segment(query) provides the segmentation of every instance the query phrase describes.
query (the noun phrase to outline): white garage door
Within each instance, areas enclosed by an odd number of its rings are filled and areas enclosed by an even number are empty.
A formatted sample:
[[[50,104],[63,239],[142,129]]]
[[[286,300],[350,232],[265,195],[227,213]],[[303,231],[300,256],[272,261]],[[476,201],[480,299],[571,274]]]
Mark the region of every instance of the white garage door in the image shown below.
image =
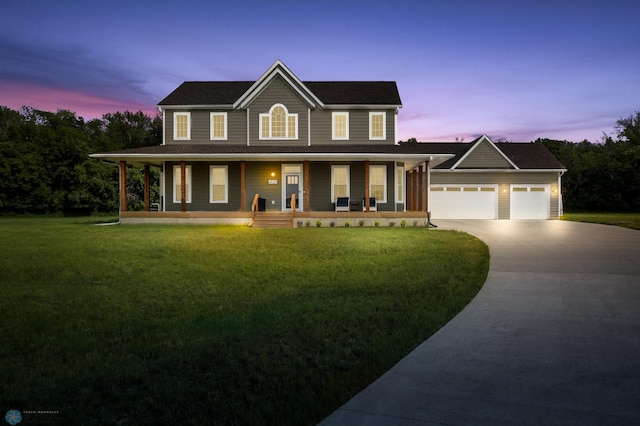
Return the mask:
[[[550,189],[548,185],[511,185],[510,192],[510,219],[548,219],[550,206]]]
[[[436,185],[431,185],[430,189],[431,193],[430,205],[432,218],[437,219],[497,219],[498,193],[497,186],[493,185],[489,186],[465,185],[450,186]]]

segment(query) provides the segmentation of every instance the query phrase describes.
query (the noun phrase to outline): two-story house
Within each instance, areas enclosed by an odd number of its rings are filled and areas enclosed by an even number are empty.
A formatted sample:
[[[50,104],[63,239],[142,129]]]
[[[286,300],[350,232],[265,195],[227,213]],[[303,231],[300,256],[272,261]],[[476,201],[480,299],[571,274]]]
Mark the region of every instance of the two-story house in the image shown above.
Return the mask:
[[[494,144],[486,135],[470,143],[398,143],[398,114],[402,105],[396,83],[387,81],[302,81],[281,62],[277,60],[257,81],[185,82],[158,104],[163,118],[163,145],[91,155],[121,165],[121,222],[171,222],[250,223],[262,212],[281,213],[289,224],[328,219],[339,225],[346,221],[371,223],[403,220],[424,223],[428,212],[433,211],[433,217],[504,218],[518,217],[557,218],[561,210],[560,177],[564,169],[542,144]],[[126,164],[145,165],[145,212],[126,212]],[[151,166],[161,169],[161,202],[158,211],[149,212],[148,171]]]

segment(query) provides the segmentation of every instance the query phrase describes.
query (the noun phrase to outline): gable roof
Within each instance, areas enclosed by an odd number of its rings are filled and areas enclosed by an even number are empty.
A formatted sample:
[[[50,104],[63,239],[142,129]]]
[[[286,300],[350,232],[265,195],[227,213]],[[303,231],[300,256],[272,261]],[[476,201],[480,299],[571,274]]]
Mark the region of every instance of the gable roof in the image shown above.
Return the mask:
[[[192,107],[197,106],[225,106],[244,107],[263,91],[277,75],[282,78],[304,99],[312,106],[339,105],[381,105],[398,107],[402,106],[396,82],[390,81],[322,81],[306,82],[300,81],[281,61],[276,61],[257,81],[188,81],[183,83],[170,94],[157,104],[161,107],[166,106]]]
[[[544,145],[543,142],[522,143],[504,142],[491,143],[514,167],[508,169],[531,170],[567,170]],[[447,143],[434,143],[426,142],[425,145],[433,145],[433,149],[439,152],[448,152],[455,155],[454,157],[434,167],[434,169],[441,170],[450,170],[463,169],[464,167],[453,168],[461,163],[469,156],[473,148],[477,146],[478,142],[482,142],[480,138],[468,143],[449,142]],[[472,168],[476,170],[479,168]]]
[[[484,135],[471,142],[472,145],[458,160],[450,169],[465,168],[518,168],[503,152],[498,149],[488,136]]]

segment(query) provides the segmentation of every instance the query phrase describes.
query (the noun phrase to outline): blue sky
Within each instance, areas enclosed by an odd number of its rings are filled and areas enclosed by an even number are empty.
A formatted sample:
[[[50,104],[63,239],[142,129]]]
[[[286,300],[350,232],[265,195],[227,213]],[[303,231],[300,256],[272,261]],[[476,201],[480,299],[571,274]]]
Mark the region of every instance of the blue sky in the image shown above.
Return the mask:
[[[599,3],[569,0],[507,0],[387,1],[363,0],[255,1],[227,2],[182,0],[178,2],[112,0],[107,2],[90,0],[40,1],[3,2],[0,18],[0,104],[16,109],[23,105],[50,110],[69,109],[88,119],[110,112],[129,110],[152,112],[157,103],[186,80],[255,80],[279,58],[302,80],[395,80],[404,105],[399,114],[399,138],[432,141],[471,140],[479,134],[511,141],[530,141],[539,138],[599,141],[603,132],[612,133],[616,120],[640,109],[640,1],[607,0]]]

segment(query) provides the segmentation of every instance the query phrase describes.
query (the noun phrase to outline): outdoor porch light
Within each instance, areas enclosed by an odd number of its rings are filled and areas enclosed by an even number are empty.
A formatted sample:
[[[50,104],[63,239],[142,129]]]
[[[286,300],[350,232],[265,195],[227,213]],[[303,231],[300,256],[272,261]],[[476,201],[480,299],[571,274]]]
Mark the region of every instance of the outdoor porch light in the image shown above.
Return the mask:
[[[275,172],[271,172],[271,177],[275,177]]]

